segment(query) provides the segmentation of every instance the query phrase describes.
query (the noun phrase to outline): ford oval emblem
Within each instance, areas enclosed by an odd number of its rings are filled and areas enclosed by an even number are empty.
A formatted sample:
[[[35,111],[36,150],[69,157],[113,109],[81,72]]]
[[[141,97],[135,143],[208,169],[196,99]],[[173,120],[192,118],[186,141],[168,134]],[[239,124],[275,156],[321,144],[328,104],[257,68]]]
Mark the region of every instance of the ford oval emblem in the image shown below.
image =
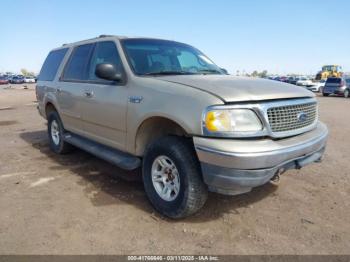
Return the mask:
[[[307,115],[305,112],[301,112],[297,114],[298,123],[299,122],[305,122],[306,121],[308,116]]]

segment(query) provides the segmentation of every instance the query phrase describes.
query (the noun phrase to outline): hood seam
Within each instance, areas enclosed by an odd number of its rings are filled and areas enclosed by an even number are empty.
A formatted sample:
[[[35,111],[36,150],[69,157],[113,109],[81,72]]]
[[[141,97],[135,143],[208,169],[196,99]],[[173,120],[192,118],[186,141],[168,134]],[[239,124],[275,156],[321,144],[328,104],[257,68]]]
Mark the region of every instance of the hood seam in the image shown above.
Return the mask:
[[[220,96],[216,94],[206,90],[202,89],[198,87],[187,84],[181,83],[174,81],[167,80],[163,79],[157,79],[159,80],[172,83],[179,84],[185,86],[186,86],[202,91],[212,95],[219,99],[223,102],[226,103],[226,101]]]

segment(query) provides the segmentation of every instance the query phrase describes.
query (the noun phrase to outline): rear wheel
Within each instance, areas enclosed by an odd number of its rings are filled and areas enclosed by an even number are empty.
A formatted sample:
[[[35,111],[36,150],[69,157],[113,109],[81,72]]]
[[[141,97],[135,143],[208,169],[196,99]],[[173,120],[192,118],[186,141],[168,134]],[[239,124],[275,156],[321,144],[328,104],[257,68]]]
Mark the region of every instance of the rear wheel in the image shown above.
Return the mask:
[[[329,96],[329,94],[325,93],[323,93],[323,96]]]
[[[72,145],[71,145],[64,141],[63,136],[65,131],[64,130],[62,123],[58,114],[56,111],[54,111],[48,114],[48,131],[49,143],[50,149],[56,153],[60,154],[64,154],[69,152],[73,149]]]
[[[192,144],[187,139],[172,136],[168,136],[160,139],[153,143],[146,151],[143,161],[143,180],[146,193],[150,201],[157,211],[168,217],[175,218],[182,218],[191,215],[199,210],[205,203],[208,194],[207,187],[202,180],[200,166]]]

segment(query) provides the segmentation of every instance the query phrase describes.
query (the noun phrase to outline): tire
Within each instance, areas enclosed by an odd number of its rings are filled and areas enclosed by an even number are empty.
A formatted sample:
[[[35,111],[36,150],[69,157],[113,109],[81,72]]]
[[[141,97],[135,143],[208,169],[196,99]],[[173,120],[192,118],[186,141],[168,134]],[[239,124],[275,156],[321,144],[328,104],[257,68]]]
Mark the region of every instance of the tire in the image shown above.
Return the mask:
[[[142,172],[145,191],[151,203],[157,211],[166,216],[174,219],[187,217],[193,214],[203,207],[206,201],[208,193],[208,189],[202,179],[200,165],[196,153],[192,144],[188,139],[172,136],[166,136],[156,141],[147,148],[145,154],[143,161],[143,168]],[[167,168],[173,170],[171,174],[172,178],[171,183],[175,182],[173,190],[168,189],[167,194],[171,190],[171,194],[161,196],[158,192],[165,188],[160,185],[164,182],[154,182],[154,177],[159,176],[157,179],[163,179],[170,176],[166,172]],[[166,168],[159,163],[165,161]],[[176,190],[176,180],[179,186],[178,190]],[[160,165],[160,171],[157,170]],[[168,166],[176,166],[171,168]],[[154,175],[156,171],[158,175]],[[167,197],[168,199],[162,198]]]
[[[330,95],[326,93],[323,93],[323,97],[324,96],[326,97]]]
[[[344,92],[344,96],[345,98],[349,98],[350,94],[350,90],[348,89],[347,88]]]
[[[63,136],[65,131],[62,124],[61,120],[57,112],[55,111],[54,111],[50,113],[49,114],[47,118],[48,120],[48,131],[49,143],[50,149],[54,152],[58,154],[65,154],[70,152],[73,148],[74,147],[63,140]]]

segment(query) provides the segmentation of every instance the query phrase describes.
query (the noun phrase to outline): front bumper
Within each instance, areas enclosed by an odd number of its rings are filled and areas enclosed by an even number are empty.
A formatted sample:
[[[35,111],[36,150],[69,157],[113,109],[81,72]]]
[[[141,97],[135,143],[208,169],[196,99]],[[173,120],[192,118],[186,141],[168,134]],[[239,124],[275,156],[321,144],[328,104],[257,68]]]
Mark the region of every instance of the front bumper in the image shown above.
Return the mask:
[[[326,126],[320,122],[315,129],[306,133],[285,139],[276,140],[266,139],[254,140],[218,139],[198,137],[194,137],[194,143],[197,154],[201,164],[203,178],[210,190],[220,193],[233,195],[248,192],[253,188],[267,183],[274,175],[282,173],[289,169],[300,168],[308,164],[319,161],[322,157],[326,146],[328,131]]]

